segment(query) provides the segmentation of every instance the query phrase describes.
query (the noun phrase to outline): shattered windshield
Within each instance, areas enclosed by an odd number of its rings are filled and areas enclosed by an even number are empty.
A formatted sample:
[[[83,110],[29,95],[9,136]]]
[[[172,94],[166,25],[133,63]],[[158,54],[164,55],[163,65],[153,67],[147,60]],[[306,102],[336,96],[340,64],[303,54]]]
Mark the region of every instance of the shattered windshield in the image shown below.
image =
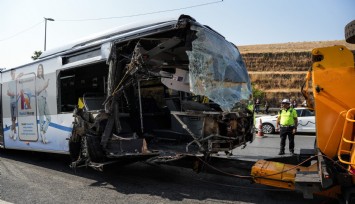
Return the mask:
[[[244,63],[239,52],[235,46],[227,41],[221,36],[208,29],[198,26],[192,26],[191,29],[196,31],[197,39],[192,42],[192,51],[186,51],[189,58],[189,69],[190,91],[197,95],[204,95],[219,105],[223,111],[229,112],[238,105],[246,105],[252,94],[252,90],[248,74]]]

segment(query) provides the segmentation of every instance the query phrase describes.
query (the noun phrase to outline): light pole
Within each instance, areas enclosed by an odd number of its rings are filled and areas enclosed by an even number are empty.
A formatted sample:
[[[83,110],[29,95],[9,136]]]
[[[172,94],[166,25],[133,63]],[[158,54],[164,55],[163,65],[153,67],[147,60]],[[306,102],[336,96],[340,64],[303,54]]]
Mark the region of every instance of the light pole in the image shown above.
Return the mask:
[[[47,21],[54,21],[54,19],[50,18],[45,18],[44,16],[45,22],[45,31],[44,46],[44,51],[46,51],[46,35],[47,25]]]

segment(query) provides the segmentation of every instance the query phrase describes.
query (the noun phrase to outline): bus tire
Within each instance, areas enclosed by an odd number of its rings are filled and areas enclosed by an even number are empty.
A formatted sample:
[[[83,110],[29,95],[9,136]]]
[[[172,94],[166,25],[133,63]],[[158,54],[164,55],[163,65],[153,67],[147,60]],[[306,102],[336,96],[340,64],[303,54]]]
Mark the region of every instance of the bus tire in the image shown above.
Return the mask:
[[[345,26],[345,38],[346,42],[353,44],[355,44],[355,20],[352,21]]]
[[[104,152],[100,143],[101,141],[99,136],[92,135],[90,134],[86,134],[86,143],[87,153],[90,160],[90,161],[95,162],[102,162],[104,159]]]

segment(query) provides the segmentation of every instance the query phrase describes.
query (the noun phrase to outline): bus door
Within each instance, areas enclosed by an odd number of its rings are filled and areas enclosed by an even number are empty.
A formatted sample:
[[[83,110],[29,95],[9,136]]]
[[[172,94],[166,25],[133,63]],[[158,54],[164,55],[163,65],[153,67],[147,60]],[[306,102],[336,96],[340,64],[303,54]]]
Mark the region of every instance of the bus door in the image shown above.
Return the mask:
[[[17,118],[18,123],[19,139],[23,141],[38,141],[37,118],[37,111],[36,88],[36,76],[34,72],[33,72],[22,75],[17,81],[16,84],[18,93],[19,93],[17,105],[18,105],[18,120]]]

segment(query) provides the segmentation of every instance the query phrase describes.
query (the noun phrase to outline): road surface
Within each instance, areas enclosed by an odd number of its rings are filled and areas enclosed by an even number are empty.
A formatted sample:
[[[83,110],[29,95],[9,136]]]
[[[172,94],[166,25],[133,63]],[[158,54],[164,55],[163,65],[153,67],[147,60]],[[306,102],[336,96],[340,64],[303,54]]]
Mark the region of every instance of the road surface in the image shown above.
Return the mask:
[[[272,204],[283,203],[300,203],[304,204],[313,203],[332,203],[319,197],[314,200],[303,199],[302,194],[291,191],[273,188],[252,183],[246,180],[229,177],[201,173],[197,174],[189,169],[166,166],[154,166],[143,163],[137,163],[126,166],[115,166],[100,173],[90,168],[80,168],[75,171],[69,168],[69,158],[65,156],[9,150],[1,150],[0,155],[0,200],[12,203],[111,203],[239,203],[268,203]],[[277,135],[268,135],[263,138],[258,138],[244,149],[238,148],[233,151],[233,157],[254,160],[265,157],[264,155],[277,156],[279,139]],[[314,136],[301,136],[296,138],[296,153],[302,145],[313,146]]]

